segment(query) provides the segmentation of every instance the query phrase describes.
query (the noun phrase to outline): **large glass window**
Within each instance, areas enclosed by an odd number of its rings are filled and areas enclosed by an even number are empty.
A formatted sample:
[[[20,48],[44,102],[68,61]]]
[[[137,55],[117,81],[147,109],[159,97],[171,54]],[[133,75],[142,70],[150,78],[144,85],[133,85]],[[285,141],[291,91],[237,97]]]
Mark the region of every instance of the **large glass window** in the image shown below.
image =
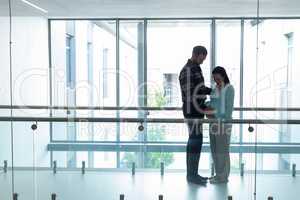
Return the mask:
[[[52,87],[52,104],[59,106],[116,106],[116,23],[113,21],[99,21],[77,20],[73,21],[67,20],[53,20],[51,23],[51,37]],[[52,128],[52,140],[68,141],[72,142],[81,141],[116,140],[116,123],[88,123],[83,121],[79,123],[72,122],[71,117],[116,117],[116,111],[86,110],[76,110],[71,109],[66,111],[60,110],[53,111],[53,116],[60,117],[70,117],[70,121],[66,123],[53,123]],[[70,167],[80,165],[82,160],[86,160],[91,168],[94,162],[99,154],[67,152],[68,162]],[[62,58],[63,54],[65,57],[65,63]]]
[[[146,20],[74,20],[51,20],[52,105],[122,107],[177,107],[176,110],[101,110],[53,111],[53,116],[60,116],[124,118],[182,118],[180,90],[178,79],[179,72],[191,56],[193,45],[204,45],[208,50],[208,57],[201,66],[205,79],[206,85],[211,86],[212,82],[211,76],[212,64],[225,67],[231,82],[235,89],[235,107],[287,107],[297,106],[297,92],[293,92],[297,88],[296,67],[298,61],[294,55],[297,51],[297,25],[300,20],[259,20],[255,19],[177,20]],[[107,160],[108,153],[99,152],[99,159],[95,157],[97,153],[88,152],[76,153],[74,163],[80,164],[81,160],[85,160],[91,166],[100,166],[99,160],[108,163],[107,166],[129,167],[133,161],[140,167],[157,167],[157,163],[164,160],[169,163],[167,167],[174,168],[184,164],[174,152],[147,152],[145,144],[159,144],[164,147],[168,144],[184,145],[188,136],[186,124],[154,123],[142,123],[106,122],[97,123],[79,122],[72,130],[68,125],[75,124],[71,121],[67,123],[53,123],[52,132],[52,140],[79,142],[119,142],[123,144],[129,143],[140,144],[140,149],[134,147],[131,152],[122,152],[122,149],[116,150],[112,160]],[[262,124],[254,127],[258,134],[257,143],[291,143],[300,139],[296,136],[297,125],[291,126],[283,124]],[[297,112],[277,111],[243,111],[242,116],[240,111],[234,111],[233,118],[238,120],[241,116],[245,119],[297,119]],[[253,125],[244,125],[234,124],[232,132],[231,143],[243,145],[255,142],[255,134],[248,131],[248,127]],[[285,169],[290,167],[291,157],[279,154],[269,155],[260,154],[258,160],[259,169],[267,169],[265,165],[269,159],[275,159],[279,161],[275,168]],[[253,169],[254,163],[253,155],[242,153],[248,149],[241,147],[240,157],[235,157],[233,165],[237,168],[241,162],[250,162],[249,169]],[[208,127],[205,123],[204,128],[204,142],[209,143]],[[256,51],[257,27],[258,31],[258,66],[256,69]]]
[[[139,21],[134,20],[130,21],[120,21],[120,35],[119,39],[120,49],[120,72],[119,70],[120,86],[119,92],[120,98],[120,107],[135,107],[142,106],[144,96],[143,89],[145,86],[142,81],[144,76],[143,72],[144,66],[143,58],[144,56],[144,21]],[[142,134],[138,129],[138,125],[134,123],[121,123],[120,126],[121,133],[120,134],[120,141],[139,141],[143,140]],[[143,111],[120,111],[120,117],[124,117],[126,118],[131,117],[135,118],[143,115]]]
[[[165,98],[171,92],[173,95],[172,106],[181,106],[181,102],[180,89],[178,79],[178,75],[180,71],[192,54],[192,48],[197,45],[201,45],[206,47],[208,51],[208,56],[201,67],[207,84],[209,85],[210,81],[210,66],[211,22],[209,21],[188,21],[180,20],[174,21],[170,20],[166,21],[149,20],[147,27],[147,90],[148,106],[167,106],[167,101],[161,105],[157,105],[157,97],[160,93]],[[170,81],[168,87],[169,92],[165,92],[166,81]]]
[[[240,54],[241,48],[241,20],[216,20],[216,53],[215,58],[216,66],[220,66],[224,67],[228,75],[230,80],[230,84],[234,87],[235,92],[234,103],[234,107],[239,107],[241,103],[240,100],[240,82],[241,76],[240,78],[241,62]],[[234,124],[232,131],[231,142],[239,142],[240,134],[240,127],[238,124]],[[239,118],[239,112],[233,111],[233,118]]]
[[[179,83],[178,78],[180,71],[191,56],[193,47],[197,45],[201,45],[206,47],[208,51],[208,55],[207,58],[201,66],[206,83],[209,87],[210,83],[211,60],[210,62],[211,42],[211,21],[199,21],[195,20],[191,21],[179,20],[170,20],[166,21],[160,20],[149,20],[147,27],[147,100],[148,106],[156,107],[181,106],[182,103]],[[149,124],[148,131],[148,136],[149,140],[155,140],[150,134],[160,134],[160,140],[177,141],[179,140],[186,141],[187,134],[185,125],[179,124],[171,125]],[[158,112],[150,111],[149,117],[166,117],[171,116],[177,118],[182,118],[182,112],[162,111]]]

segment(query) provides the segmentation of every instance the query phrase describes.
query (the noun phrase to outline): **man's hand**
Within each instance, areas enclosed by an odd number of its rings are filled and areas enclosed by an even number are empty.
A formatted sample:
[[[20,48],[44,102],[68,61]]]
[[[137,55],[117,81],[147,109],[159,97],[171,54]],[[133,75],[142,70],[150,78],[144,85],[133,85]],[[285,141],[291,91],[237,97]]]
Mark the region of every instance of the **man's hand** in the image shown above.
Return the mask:
[[[214,119],[215,117],[215,115],[213,114],[206,114],[206,118],[209,119]]]
[[[209,107],[205,109],[204,112],[204,113],[208,119],[210,119],[214,118],[215,114],[215,110],[212,108]]]

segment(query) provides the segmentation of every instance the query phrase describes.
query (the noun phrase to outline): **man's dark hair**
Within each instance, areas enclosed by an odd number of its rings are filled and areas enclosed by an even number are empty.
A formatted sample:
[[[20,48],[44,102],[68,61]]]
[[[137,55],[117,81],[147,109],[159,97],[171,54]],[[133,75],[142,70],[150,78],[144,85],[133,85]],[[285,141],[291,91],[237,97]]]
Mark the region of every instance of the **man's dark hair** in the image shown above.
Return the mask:
[[[212,74],[217,74],[221,75],[224,79],[224,81],[225,85],[230,83],[230,81],[226,72],[225,68],[221,67],[222,66],[218,66],[213,69]]]
[[[193,49],[193,55],[197,56],[201,54],[203,55],[207,55],[207,49],[203,46],[195,46]]]

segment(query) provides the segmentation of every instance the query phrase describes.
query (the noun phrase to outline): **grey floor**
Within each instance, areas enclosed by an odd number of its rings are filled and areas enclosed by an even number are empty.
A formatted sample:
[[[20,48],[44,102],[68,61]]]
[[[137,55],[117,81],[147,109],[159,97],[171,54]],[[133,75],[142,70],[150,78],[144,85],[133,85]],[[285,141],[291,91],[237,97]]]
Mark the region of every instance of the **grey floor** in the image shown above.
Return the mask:
[[[254,191],[254,182],[255,180],[253,175],[246,175],[242,178],[237,174],[232,174],[228,184],[213,185],[209,184],[205,187],[186,183],[184,172],[167,172],[162,178],[158,172],[136,172],[135,177],[128,172],[105,172],[89,171],[82,175],[80,171],[60,171],[53,175],[52,171],[35,171],[37,172],[23,170],[14,172],[15,191],[20,194],[18,200],[51,200],[50,193],[57,193],[57,200],[119,200],[119,194],[125,194],[125,200],[157,200],[159,193],[163,195],[165,200],[226,200],[228,195],[232,195],[234,200],[252,200]],[[275,200],[296,200],[300,199],[300,179],[291,177],[291,175],[266,174],[257,176],[257,200],[267,200],[267,196],[273,196]],[[11,173],[6,173],[0,172],[0,200],[11,200]]]

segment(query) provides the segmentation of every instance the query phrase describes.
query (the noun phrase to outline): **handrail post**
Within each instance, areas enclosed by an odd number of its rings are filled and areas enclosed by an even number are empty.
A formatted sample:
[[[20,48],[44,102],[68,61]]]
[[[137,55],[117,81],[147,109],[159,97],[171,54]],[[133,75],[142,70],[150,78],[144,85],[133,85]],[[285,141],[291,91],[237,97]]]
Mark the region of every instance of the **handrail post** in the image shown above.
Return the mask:
[[[164,164],[165,163],[161,162],[161,168],[160,173],[161,171],[161,176],[164,176],[165,166],[164,168]]]
[[[7,173],[8,163],[6,159],[4,162],[4,169],[3,167],[4,173]]]
[[[51,200],[56,200],[56,196],[58,196],[54,193],[52,193],[51,196]]]
[[[240,176],[243,177],[244,175],[244,170],[245,164],[243,163],[241,163],[240,170]]]
[[[132,174],[134,177],[136,170],[136,165],[134,161],[132,164]]]
[[[82,174],[85,174],[85,161],[82,161],[82,170],[81,168]]]
[[[296,164],[293,164],[292,167],[292,176],[295,177],[296,175]]]
[[[57,161],[55,161],[57,160],[53,161],[53,173],[56,174],[57,172]]]
[[[15,193],[13,195],[13,200],[18,200],[18,195],[19,194]]]

